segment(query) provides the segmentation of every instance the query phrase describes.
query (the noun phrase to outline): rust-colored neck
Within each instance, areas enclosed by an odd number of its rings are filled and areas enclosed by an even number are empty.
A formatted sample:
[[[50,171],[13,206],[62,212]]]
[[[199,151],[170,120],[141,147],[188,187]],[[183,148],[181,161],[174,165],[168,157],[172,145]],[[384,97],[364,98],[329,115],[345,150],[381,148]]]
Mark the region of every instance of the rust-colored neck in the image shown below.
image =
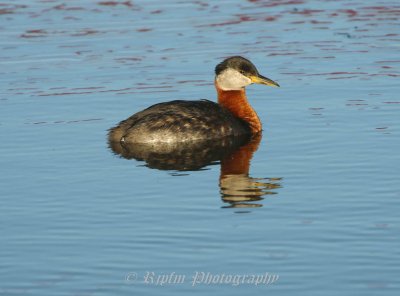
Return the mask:
[[[257,133],[261,131],[262,127],[261,123],[257,114],[248,102],[244,88],[240,90],[221,90],[215,80],[215,86],[217,91],[218,97],[218,103],[222,106],[230,111],[234,116],[239,118],[243,120],[248,123],[251,129],[252,133]]]

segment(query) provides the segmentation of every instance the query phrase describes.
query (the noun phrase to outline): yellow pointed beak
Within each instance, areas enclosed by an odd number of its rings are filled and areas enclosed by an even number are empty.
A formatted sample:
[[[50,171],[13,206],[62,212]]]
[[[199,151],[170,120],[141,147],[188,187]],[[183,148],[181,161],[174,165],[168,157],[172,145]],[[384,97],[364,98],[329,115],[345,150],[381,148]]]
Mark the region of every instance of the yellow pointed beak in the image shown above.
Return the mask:
[[[261,84],[262,84],[275,87],[280,87],[280,85],[276,82],[268,78],[261,75],[257,76],[251,76],[250,78],[252,82],[252,83]]]

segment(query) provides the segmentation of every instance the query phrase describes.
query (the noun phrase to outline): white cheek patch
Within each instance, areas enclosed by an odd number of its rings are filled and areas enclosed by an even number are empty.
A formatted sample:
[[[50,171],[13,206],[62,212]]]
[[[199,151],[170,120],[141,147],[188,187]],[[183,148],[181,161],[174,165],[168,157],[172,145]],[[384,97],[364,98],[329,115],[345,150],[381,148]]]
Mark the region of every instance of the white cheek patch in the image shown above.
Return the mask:
[[[251,84],[252,82],[249,78],[243,75],[239,72],[233,69],[227,69],[218,75],[216,79],[217,82],[219,87],[223,90],[239,90],[246,86]]]

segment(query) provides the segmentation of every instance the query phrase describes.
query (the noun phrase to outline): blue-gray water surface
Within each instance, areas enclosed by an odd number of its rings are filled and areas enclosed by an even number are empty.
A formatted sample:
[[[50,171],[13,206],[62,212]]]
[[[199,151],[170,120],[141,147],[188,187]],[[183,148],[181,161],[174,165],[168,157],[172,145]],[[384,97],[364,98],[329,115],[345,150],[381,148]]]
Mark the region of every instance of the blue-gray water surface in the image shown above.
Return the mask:
[[[274,295],[398,295],[400,288],[400,184],[399,180],[400,152],[400,3],[395,0],[349,0],[321,1],[302,0],[204,1],[38,1],[21,1],[0,2],[0,92],[0,268],[0,295]],[[263,124],[263,133],[248,159],[251,165],[240,174],[225,174],[218,159],[198,168],[186,170],[154,168],[143,160],[128,159],[114,153],[107,142],[108,129],[132,114],[155,103],[176,99],[215,99],[214,68],[224,57],[240,54],[252,60],[262,74],[279,82],[282,88],[270,88],[258,85],[248,86],[247,93]],[[231,156],[229,165],[239,166],[239,159]]]

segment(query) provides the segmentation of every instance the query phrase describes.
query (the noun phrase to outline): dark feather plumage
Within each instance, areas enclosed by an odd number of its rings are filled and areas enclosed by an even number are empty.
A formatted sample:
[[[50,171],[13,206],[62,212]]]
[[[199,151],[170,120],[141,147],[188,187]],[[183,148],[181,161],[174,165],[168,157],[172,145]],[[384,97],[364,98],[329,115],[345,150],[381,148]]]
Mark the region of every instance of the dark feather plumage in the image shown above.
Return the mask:
[[[230,112],[222,107],[218,104],[207,100],[193,101],[175,100],[154,105],[144,110],[133,115],[110,130],[110,140],[115,141],[124,141],[130,143],[161,142],[182,142],[188,140],[193,140],[214,139],[229,136],[237,136],[250,133],[249,125],[242,120],[233,116]]]

